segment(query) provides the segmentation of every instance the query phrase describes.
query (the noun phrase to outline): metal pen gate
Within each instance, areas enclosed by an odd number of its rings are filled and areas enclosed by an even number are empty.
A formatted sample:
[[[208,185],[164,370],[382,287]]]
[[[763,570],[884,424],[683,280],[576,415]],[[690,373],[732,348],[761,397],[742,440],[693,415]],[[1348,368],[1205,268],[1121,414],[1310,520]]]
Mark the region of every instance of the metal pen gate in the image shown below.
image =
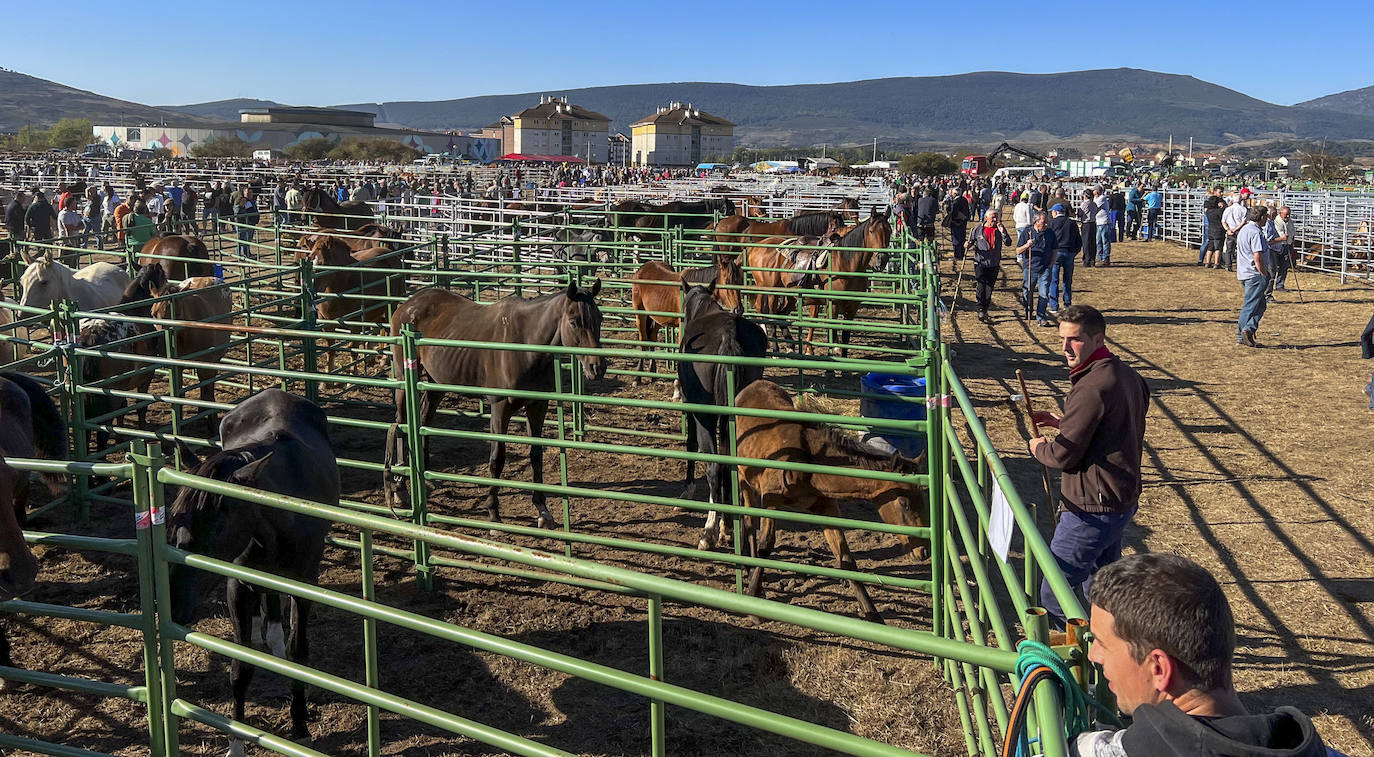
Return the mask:
[[[1032,637],[1045,639],[1043,617],[1034,607],[1039,574],[1046,575],[1070,614],[1083,614],[1035,528],[1034,513],[1022,504],[939,345],[938,279],[931,247],[899,253],[899,273],[884,277],[897,322],[867,326],[874,333],[902,334],[916,349],[875,351],[891,359],[861,358],[827,364],[836,369],[901,371],[924,376],[930,389],[930,421],[901,422],[812,413],[749,413],[825,421],[862,429],[903,429],[926,436],[927,449],[938,450],[924,479],[930,490],[930,528],[916,529],[842,520],[844,527],[931,537],[933,554],[929,581],[751,558],[736,551],[701,554],[695,549],[633,542],[571,529],[570,501],[579,497],[617,498],[625,495],[574,485],[567,477],[566,454],[635,454],[685,460],[686,452],[593,440],[592,436],[627,432],[590,421],[588,414],[598,406],[680,412],[681,404],[587,394],[575,369],[558,372],[556,437],[543,443],[560,454],[560,479],[542,488],[564,502],[561,557],[460,534],[495,527],[488,522],[436,513],[413,495],[433,480],[488,484],[489,478],[411,467],[394,469],[414,482],[405,522],[385,518],[387,508],[359,501],[331,509],[202,480],[167,467],[147,441],[173,439],[210,444],[185,432],[194,415],[150,432],[111,426],[110,419],[82,419],[79,399],[70,403],[78,435],[98,425],[121,434],[131,457],[125,463],[74,462],[64,468],[78,477],[74,505],[84,496],[110,498],[108,487],[84,485],[89,474],[130,479],[135,522],[148,525],[131,541],[30,534],[30,541],[75,548],[107,548],[137,555],[141,612],[136,616],[87,615],[65,608],[0,602],[0,610],[53,615],[142,629],[145,640],[145,685],[132,688],[6,669],[0,673],[18,680],[134,699],[148,706],[150,744],[156,754],[176,753],[176,721],[189,718],[289,755],[314,752],[176,697],[172,645],[190,643],[351,697],[368,706],[368,746],[375,754],[382,741],[377,712],[386,708],[518,754],[556,754],[555,748],[392,696],[375,688],[375,646],[378,620],[531,661],[641,695],[650,701],[652,753],[665,752],[663,704],[677,705],[852,754],[895,754],[893,747],[665,684],[672,672],[655,669],[661,652],[661,603],[665,599],[769,618],[931,656],[954,686],[970,754],[992,755],[1007,726],[1005,687],[1013,686],[1018,621]],[[632,676],[370,602],[373,557],[396,552],[373,539],[380,534],[410,541],[412,548],[400,552],[425,577],[437,569],[474,569],[573,584],[589,591],[629,592],[648,601],[649,675]],[[320,515],[359,531],[355,537],[335,538],[335,544],[360,550],[365,587],[360,600],[171,550],[159,530],[166,483],[227,492],[271,506]],[[363,615],[370,641],[359,683],[334,677],[180,627],[163,617],[166,564],[176,562],[234,575]],[[299,318],[316,296],[312,286],[293,287],[292,279],[310,283],[321,271],[283,260],[279,227],[273,243],[251,243],[268,261],[224,259],[244,272],[228,285],[241,293],[245,320],[266,321],[271,328],[232,326],[246,355],[225,371],[250,390],[261,381],[300,387],[306,395],[339,404],[343,398],[323,392],[317,359],[335,349],[357,363],[379,348],[398,348],[405,357],[426,342],[423,335],[324,337],[311,318]],[[706,560],[736,574],[753,565],[931,593],[934,611],[931,631],[887,628],[836,615],[577,559],[573,551],[600,545]],[[539,271],[540,259],[516,266],[515,275],[491,268],[500,256],[459,271],[452,254],[479,239],[437,240],[407,249],[394,273],[416,282],[465,287],[480,297],[560,284],[567,278]],[[1028,546],[1019,569],[991,555],[986,536],[993,481],[1005,492]],[[139,403],[162,402],[197,413],[230,407],[187,399],[171,377],[195,361],[170,353],[143,362],[169,379],[167,393],[125,394]],[[33,341],[34,348],[56,360],[67,398],[110,391],[80,382],[80,363],[104,352]],[[1038,694],[1035,727],[1043,754],[1065,754],[1058,702],[1047,689]],[[490,440],[493,435],[454,428],[420,427],[412,421],[402,432],[418,446],[425,436]],[[351,377],[350,385],[417,392],[433,387],[404,371],[399,379]],[[25,325],[52,324],[59,333],[84,314],[66,306],[25,319]],[[604,356],[638,358],[645,343],[617,336],[613,319]],[[668,236],[663,253],[671,259],[688,260],[701,242]],[[388,424],[333,411],[332,423],[382,432]],[[483,241],[521,260],[519,232]],[[704,510],[702,502],[634,495],[639,502]],[[56,754],[78,753],[66,747],[36,745],[16,736],[0,743]],[[771,356],[769,367],[802,373],[817,363]],[[1082,669],[1084,638],[1059,651]],[[529,526],[494,524],[505,534],[551,536]],[[769,517],[814,525],[824,517],[778,512]],[[372,460],[340,460],[340,466],[382,473]],[[696,459],[733,466],[744,459],[723,453]],[[654,346],[649,355],[673,361],[682,355]],[[501,485],[529,492],[536,485],[503,479]],[[11,461],[29,469],[51,469],[54,463]],[[580,351],[561,347],[558,359],[570,363]],[[746,514],[736,501],[715,509]],[[697,410],[741,414],[739,409],[702,407]],[[607,307],[610,319],[627,317],[622,309]],[[1021,617],[1005,618],[1000,607],[1011,606]],[[459,393],[481,393],[471,387],[444,387]],[[510,349],[510,345],[471,344],[475,348]],[[894,476],[846,469],[846,475]],[[189,324],[160,322],[171,331]],[[435,555],[435,548],[461,556]]]

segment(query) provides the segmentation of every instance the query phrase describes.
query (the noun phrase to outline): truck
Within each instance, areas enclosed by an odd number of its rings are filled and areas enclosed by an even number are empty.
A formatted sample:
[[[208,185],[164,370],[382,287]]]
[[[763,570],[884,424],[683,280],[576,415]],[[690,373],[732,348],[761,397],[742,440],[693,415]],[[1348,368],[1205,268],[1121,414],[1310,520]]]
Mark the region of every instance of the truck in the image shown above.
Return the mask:
[[[1003,153],[1014,153],[1030,160],[1044,168],[1044,173],[1048,173],[1053,167],[1053,162],[1050,158],[1028,150],[1004,142],[985,155],[969,155],[964,158],[961,165],[960,173],[967,176],[976,177],[987,175],[992,169],[992,160],[997,156]]]

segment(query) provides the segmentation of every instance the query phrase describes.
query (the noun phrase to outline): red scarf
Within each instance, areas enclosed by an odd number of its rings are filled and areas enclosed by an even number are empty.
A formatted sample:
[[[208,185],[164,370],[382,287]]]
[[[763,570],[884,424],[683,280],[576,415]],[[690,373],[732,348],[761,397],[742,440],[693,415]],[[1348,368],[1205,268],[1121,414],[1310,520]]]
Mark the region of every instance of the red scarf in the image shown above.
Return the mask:
[[[1076,367],[1070,370],[1071,377],[1084,371],[1093,363],[1105,359],[1110,358],[1112,355],[1106,346],[1104,345],[1095,350],[1085,361]]]
[[[989,246],[989,249],[996,249],[996,239],[998,230],[996,226],[983,226],[983,232]]]

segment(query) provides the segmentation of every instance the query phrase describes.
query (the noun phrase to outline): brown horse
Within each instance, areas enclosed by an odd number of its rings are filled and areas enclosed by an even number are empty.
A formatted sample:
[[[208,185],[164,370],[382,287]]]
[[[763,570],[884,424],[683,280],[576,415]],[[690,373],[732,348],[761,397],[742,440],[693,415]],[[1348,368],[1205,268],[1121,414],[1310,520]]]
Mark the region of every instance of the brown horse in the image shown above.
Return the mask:
[[[819,283],[819,271],[828,265],[828,252],[818,248],[833,245],[841,237],[833,232],[823,237],[769,237],[746,249],[745,259],[755,286],[762,290],[750,294],[752,309],[760,315],[787,315],[795,309],[795,298],[782,293],[783,289],[814,289]],[[790,327],[782,323],[782,330],[790,335]]]
[[[317,241],[326,236],[330,236],[346,245],[349,249],[355,252],[372,247],[382,246],[392,250],[399,250],[403,245],[403,232],[399,229],[370,221],[351,231],[345,236],[335,236],[338,230],[320,226],[308,233],[301,235],[297,245],[297,258],[309,257],[312,249]]]
[[[530,299],[508,297],[486,306],[446,290],[435,288],[422,290],[405,301],[392,315],[390,333],[397,337],[405,324],[413,324],[426,339],[593,348],[600,348],[602,315],[594,300],[602,287],[599,278],[589,290],[570,283],[565,291]],[[542,352],[439,346],[419,346],[419,370],[422,380],[442,384],[490,388],[490,433],[503,435],[516,412],[524,409],[531,438],[541,437],[549,402],[502,395],[502,390],[552,392],[555,387],[556,355]],[[397,411],[385,451],[384,471],[390,469],[394,461],[406,462],[403,437],[394,433],[408,418],[404,389],[397,388],[395,396]],[[431,424],[445,393],[442,389],[422,392],[417,421],[422,425]],[[576,357],[586,378],[599,379],[605,376],[606,358],[583,353]],[[490,478],[499,479],[504,471],[506,442],[494,441],[489,461]],[[540,490],[530,493],[538,515],[538,526],[546,528],[557,525]],[[543,484],[543,446],[531,444],[530,461],[534,484]],[[488,507],[492,522],[501,522],[497,485],[489,488]],[[389,503],[394,501],[397,482],[384,473],[383,488]],[[393,347],[393,370],[399,375],[403,362],[400,343]],[[428,446],[420,457],[428,470]]]
[[[206,246],[199,238],[193,235],[167,235],[156,237],[145,243],[136,262],[141,267],[154,263],[161,266],[170,280],[180,281],[188,278],[213,275],[213,269]]]
[[[735,255],[716,255],[714,265],[677,271],[658,261],[650,261],[642,265],[631,278],[632,284],[631,298],[636,320],[638,339],[644,343],[657,341],[659,326],[673,327],[678,324],[682,310],[680,299],[682,282],[704,286],[708,284],[743,286],[744,277]],[[735,310],[741,307],[741,294],[739,288],[723,288],[718,286],[714,291],[716,300],[727,310]],[[657,361],[649,359],[649,372],[655,372]],[[637,370],[644,371],[644,359],[640,358]],[[679,315],[649,315],[655,311],[659,313],[674,313]],[[641,349],[646,351],[652,348],[647,344],[641,344]],[[646,377],[637,377],[637,384]]]
[[[36,381],[24,374],[8,372],[0,374],[0,457],[63,459],[68,457],[66,424],[51,399]],[[29,592],[35,583],[39,566],[23,538],[22,530],[27,520],[29,474],[15,470],[0,459],[0,600],[16,599]],[[59,474],[43,474],[51,495],[58,496],[66,489],[66,476]],[[12,666],[9,646],[4,633],[0,628],[0,665]],[[0,691],[6,687],[0,679]]]
[[[319,225],[331,229],[350,231],[373,222],[374,211],[367,202],[349,200],[339,203],[329,192],[317,187],[311,187],[302,193],[303,206],[309,218]]]
[[[842,217],[848,222],[857,223],[860,207],[861,207],[859,202],[856,198],[850,197],[842,200],[837,207]]]
[[[829,253],[827,270],[834,273],[845,274],[864,272],[873,268],[882,269],[886,265],[892,232],[887,209],[880,212],[876,206],[865,221],[845,231]],[[860,275],[830,275],[825,277],[825,288],[833,292],[851,294],[867,292],[869,288],[869,277]],[[860,298],[829,299],[833,317],[853,321],[862,304]],[[842,358],[846,356],[852,330],[842,329],[840,336]],[[811,318],[816,319],[825,302],[817,300],[808,303]],[[808,329],[807,348],[810,354],[815,354],[814,325]],[[860,249],[842,249],[838,248],[864,248]]]
[[[745,507],[804,512],[840,517],[839,502],[853,501],[875,506],[882,521],[899,526],[927,526],[925,514],[926,488],[913,483],[870,479],[835,473],[811,473],[746,464],[739,465],[740,494]],[[736,419],[737,454],[742,457],[768,461],[791,462],[919,475],[924,454],[914,462],[897,454],[883,455],[828,425],[739,415]],[[748,385],[736,396],[736,407],[784,411],[798,410],[786,391],[771,381],[761,380]],[[767,558],[775,543],[774,519],[749,516],[744,519],[745,553],[757,558]],[[825,538],[841,570],[857,570],[843,532],[838,527],[823,527]],[[881,618],[861,582],[849,581],[864,619],[881,623]],[[918,560],[929,559],[929,541],[902,534],[904,549]],[[762,567],[752,568],[747,587],[749,595],[759,596],[762,582]]]
[[[316,307],[317,318],[324,321],[363,321],[383,326],[389,322],[389,309],[393,302],[375,297],[403,297],[405,287],[402,274],[386,273],[385,269],[401,267],[402,262],[389,247],[373,246],[353,251],[345,240],[331,236],[316,238],[309,257],[315,265],[342,268],[318,273],[314,278],[314,292],[330,295],[320,299]],[[327,371],[332,374],[335,366],[336,350],[329,350],[327,354]],[[347,324],[339,323],[339,329],[352,330]]]

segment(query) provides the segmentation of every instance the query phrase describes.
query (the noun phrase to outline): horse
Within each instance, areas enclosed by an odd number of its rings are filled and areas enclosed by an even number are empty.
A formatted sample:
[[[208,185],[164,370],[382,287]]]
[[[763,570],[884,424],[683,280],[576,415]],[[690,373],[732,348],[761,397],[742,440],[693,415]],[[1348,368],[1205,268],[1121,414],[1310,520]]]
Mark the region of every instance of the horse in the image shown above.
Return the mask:
[[[680,284],[684,309],[681,350],[685,355],[698,354],[760,358],[766,357],[768,340],[761,327],[743,317],[739,310],[726,311],[715,299],[715,282],[700,287],[685,280]],[[762,366],[730,366],[722,363],[682,360],[677,363],[678,379],[684,401],[692,404],[729,405],[731,398],[727,380],[728,372],[734,371],[736,391],[763,377]],[[728,449],[728,416],[690,412],[686,448],[690,454],[699,451],[713,455],[720,449]],[[713,462],[707,465],[708,500],[712,505],[729,501],[723,466]],[[729,520],[713,510],[708,513],[705,527],[698,543],[698,549],[712,549],[723,534]],[[695,482],[695,460],[687,459],[683,499],[692,498]]]
[[[588,348],[600,348],[602,315],[594,300],[602,287],[598,278],[588,290],[570,283],[564,291],[529,299],[511,296],[486,306],[444,289],[426,288],[408,298],[392,315],[389,334],[397,337],[405,324],[413,324],[425,338]],[[541,437],[549,400],[532,400],[502,395],[501,390],[553,392],[558,357],[550,353],[440,346],[420,346],[418,368],[424,382],[490,388],[490,432],[503,435],[514,413],[524,409],[531,439]],[[384,469],[389,471],[394,461],[405,461],[404,440],[394,433],[399,425],[408,422],[404,389],[395,392],[396,416],[386,445]],[[417,414],[421,425],[431,424],[445,393],[438,389],[423,392]],[[576,356],[586,379],[600,379],[606,374],[606,358],[586,354]],[[506,443],[493,441],[489,460],[490,478],[499,479],[504,469]],[[557,526],[540,490],[531,493],[541,529]],[[532,443],[530,455],[533,482],[543,483],[543,447]],[[501,522],[497,485],[489,489],[488,508],[492,522]],[[394,500],[396,481],[385,475],[383,484],[388,503]],[[399,375],[403,362],[400,343],[393,346],[393,370]],[[428,447],[421,455],[428,469]]]
[[[554,255],[563,262],[592,263],[593,265],[581,267],[583,273],[594,275],[599,271],[600,265],[610,264],[614,259],[614,251],[602,245],[611,241],[612,235],[609,230],[596,228],[576,230],[564,228],[555,233],[559,241],[553,247]]]
[[[317,187],[311,187],[302,192],[303,209],[316,224],[331,229],[349,231],[357,229],[373,221],[374,212],[371,205],[365,202],[352,200],[339,202],[327,191]]]
[[[310,254],[313,264],[341,268],[315,273],[314,286],[315,292],[331,295],[320,299],[316,306],[317,318],[327,321],[340,321],[339,329],[351,329],[342,319],[368,322],[380,326],[389,322],[389,300],[369,300],[378,296],[398,297],[404,294],[404,280],[396,274],[373,270],[397,268],[404,263],[386,246],[372,246],[354,250],[342,239],[332,236],[324,236],[316,239]],[[328,373],[334,373],[336,352],[329,349],[326,359]]]
[[[331,445],[324,412],[310,401],[270,387],[237,404],[220,422],[222,450],[195,464],[194,475],[337,507],[341,489],[336,457]],[[170,546],[315,585],[330,523],[320,519],[184,486],[168,510],[167,535]],[[230,577],[226,590],[228,610],[235,643],[246,646],[252,643],[258,612],[265,617],[267,647],[274,655],[302,664],[308,663],[308,626],[311,601],[290,596],[289,637],[283,631],[280,596]],[[214,575],[174,563],[169,571],[173,621],[184,626],[193,623],[201,600],[219,583]],[[231,665],[234,719],[243,722],[246,694],[255,668],[235,658]],[[290,709],[293,738],[308,738],[305,683],[293,679]],[[233,741],[229,753],[242,755],[242,743]]]
[[[136,263],[141,267],[153,263],[161,265],[165,272],[167,279],[179,281],[194,277],[207,277],[215,275],[209,259],[208,249],[198,237],[189,234],[156,236],[143,245]]]
[[[795,511],[840,517],[839,502],[856,501],[875,506],[882,520],[896,526],[928,526],[922,505],[926,500],[926,488],[914,483],[863,478],[835,473],[812,473],[747,464],[738,465],[742,505],[752,508]],[[834,427],[825,424],[740,415],[736,419],[736,450],[739,457],[763,461],[803,463],[920,475],[924,454],[912,461],[895,452],[887,456],[855,440]],[[759,380],[743,388],[735,399],[737,407],[764,410],[797,411],[787,392],[771,381]],[[769,517],[745,516],[743,531],[746,555],[767,559],[774,545],[775,521]],[[825,537],[840,570],[857,570],[843,532],[837,527],[823,527]],[[849,580],[864,620],[883,622],[861,583]],[[929,541],[902,534],[903,549],[917,560],[929,560]],[[752,596],[759,596],[762,582],[762,566],[753,567],[745,590]]]
[[[117,304],[130,281],[130,277],[122,268],[106,262],[95,262],[76,272],[46,252],[42,256],[30,262],[21,277],[23,293],[19,304],[30,307],[47,308],[55,301],[66,299],[75,300],[80,310],[94,310]]]
[[[868,219],[844,232],[829,253],[827,270],[836,273],[852,273],[885,268],[889,256],[888,247],[892,232],[888,211],[874,207]],[[831,275],[826,277],[825,287],[831,291],[852,294],[868,292],[869,280],[867,276]],[[829,303],[835,317],[853,321],[862,303],[858,298],[831,299]],[[846,358],[852,330],[842,329],[840,336],[842,358]],[[824,302],[816,301],[808,303],[811,319],[816,319]],[[807,345],[810,354],[815,354],[814,339],[815,326],[808,328]],[[860,250],[839,249],[839,248],[865,248]]]
[[[20,372],[0,372],[0,456],[62,460],[68,457],[66,423],[52,400],[37,381]],[[0,600],[16,599],[26,594],[35,586],[38,564],[23,538],[22,531],[27,522],[28,474],[15,470],[0,459]],[[66,475],[45,472],[43,478],[52,497],[59,496],[66,488]],[[13,666],[9,645],[4,632],[0,627],[0,665]],[[6,687],[0,679],[0,691]]]
[[[714,265],[676,272],[660,261],[645,262],[631,278],[632,283],[631,298],[642,351],[651,349],[647,342],[656,341],[659,326],[676,327],[679,316],[649,315],[655,311],[661,313],[681,313],[679,286],[683,282],[701,285],[712,283],[739,287],[744,285],[744,276],[734,255],[716,255]],[[740,290],[735,288],[712,289],[724,307],[731,310],[740,307]],[[655,372],[656,360],[649,359],[649,372]],[[641,358],[636,369],[643,372],[645,359]],[[648,378],[637,376],[636,383]]]
[[[347,236],[334,236],[338,230],[320,226],[299,237],[297,242],[298,258],[309,257],[309,252],[317,241],[324,236],[333,236],[354,252],[373,247],[381,246],[393,251],[402,249],[405,243],[401,241],[404,232],[397,228],[374,222],[369,222],[349,232]]]
[[[837,209],[845,220],[857,223],[859,211],[861,207],[859,201],[854,197],[845,198],[837,205]]]
[[[222,280],[212,277],[191,277],[175,285],[168,281],[166,271],[160,263],[153,262],[142,267],[122,294],[119,314],[150,318],[191,322],[223,322],[234,307]],[[119,352],[147,356],[160,354],[160,343],[145,336],[164,327],[126,321],[114,314],[109,318],[82,319],[77,345],[88,350],[133,339],[114,348]],[[109,356],[89,356],[82,359],[82,382],[95,383],[114,377],[124,377],[114,383],[102,384],[107,389],[146,393],[153,377],[151,371],[134,372],[148,367],[148,363]],[[222,359],[231,337],[227,331],[183,326],[175,330],[175,349],[178,356],[194,355],[197,362],[216,363]],[[86,417],[105,415],[125,406],[125,399],[101,394],[86,395]],[[197,367],[200,401],[214,402],[216,370],[208,367]],[[147,406],[137,409],[137,424],[141,428],[146,422]],[[101,428],[97,433],[97,446],[103,448],[110,436]],[[180,292],[194,292],[170,300],[148,302]]]
[[[785,237],[804,236],[819,237],[843,225],[843,219],[837,211],[815,211],[813,212],[800,212],[790,218],[774,221],[750,220],[743,233],[756,237],[779,236]]]
[[[818,248],[833,245],[839,238],[838,234],[830,233],[823,237],[768,237],[745,250],[745,259],[755,286],[763,290],[749,295],[753,310],[760,315],[787,315],[795,309],[794,299],[778,291],[784,289],[814,289],[819,283],[821,270],[828,266],[828,251]],[[780,326],[784,332],[790,335],[790,327],[785,323]],[[774,337],[778,333],[775,326]]]
[[[695,201],[674,201],[660,205],[637,204],[641,209],[632,225],[637,228],[667,230],[671,228],[696,229],[710,229],[714,224],[710,216],[717,212],[724,216],[735,215],[736,206],[730,198],[717,197]]]

